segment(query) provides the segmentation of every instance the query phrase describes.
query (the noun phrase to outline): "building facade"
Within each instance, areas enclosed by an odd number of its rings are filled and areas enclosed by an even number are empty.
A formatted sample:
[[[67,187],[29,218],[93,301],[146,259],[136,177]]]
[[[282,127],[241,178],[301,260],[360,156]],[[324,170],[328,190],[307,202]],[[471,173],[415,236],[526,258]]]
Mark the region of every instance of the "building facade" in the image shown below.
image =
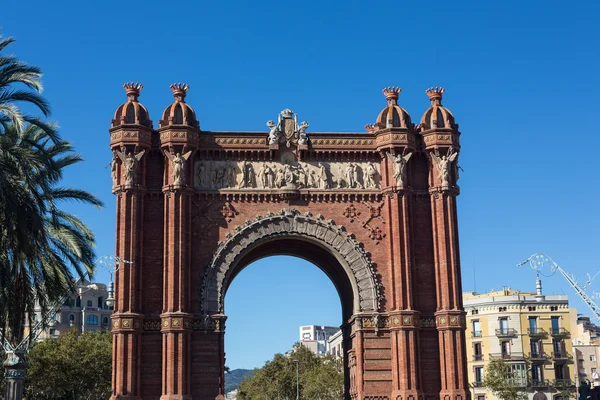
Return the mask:
[[[483,386],[485,368],[491,359],[502,359],[510,364],[517,377],[517,384],[527,391],[530,399],[542,399],[546,398],[550,399],[565,387],[575,390],[574,354],[571,339],[570,314],[567,295],[542,295],[541,282],[537,280],[538,289],[535,293],[519,292],[506,288],[500,291],[483,294],[465,293],[463,297],[467,319],[467,353],[469,381],[472,387],[474,400],[490,400],[495,397]]]
[[[328,348],[328,354],[332,356],[333,358],[338,359],[343,359],[344,354],[343,351],[343,338],[342,331],[338,331],[338,332],[331,336],[328,340],[327,346]]]
[[[577,386],[581,382],[587,380],[591,382],[595,387],[600,386],[600,370],[598,362],[600,359],[600,327],[592,323],[589,317],[582,316],[578,315],[575,309],[571,309],[571,325],[573,332],[573,345],[576,363],[577,373]]]
[[[111,327],[110,320],[113,310],[105,303],[108,296],[107,286],[102,283],[93,283],[83,280],[78,280],[75,286],[76,289],[60,308],[52,319],[48,323],[48,327],[43,330],[38,337],[38,341],[48,338],[54,338],[65,333],[71,329],[77,329],[79,333],[87,332],[110,332]],[[36,307],[36,312],[33,318],[34,325],[43,318],[40,308]],[[26,336],[30,330],[26,328]]]
[[[251,262],[272,255],[297,256],[315,264],[327,274],[341,296],[345,399],[433,399],[468,400],[463,312],[457,218],[459,131],[453,115],[442,104],[443,88],[427,89],[419,125],[398,102],[401,88],[385,87],[381,110],[363,132],[307,132],[309,125],[288,109],[259,118],[268,119],[266,131],[202,131],[194,109],[185,101],[188,85],[172,85],[173,98],[154,127],[148,111],[139,101],[141,84],[125,84],[128,99],[116,109],[110,128],[112,190],[116,198],[116,257],[133,262],[116,271],[115,312],[112,317],[113,365],[112,399],[211,400],[224,398],[225,334],[225,294],[238,273]]]
[[[300,342],[307,347],[317,355],[322,356],[328,354],[329,350],[328,343],[330,337],[341,331],[340,328],[336,327],[312,325],[308,325],[299,327],[300,335]]]

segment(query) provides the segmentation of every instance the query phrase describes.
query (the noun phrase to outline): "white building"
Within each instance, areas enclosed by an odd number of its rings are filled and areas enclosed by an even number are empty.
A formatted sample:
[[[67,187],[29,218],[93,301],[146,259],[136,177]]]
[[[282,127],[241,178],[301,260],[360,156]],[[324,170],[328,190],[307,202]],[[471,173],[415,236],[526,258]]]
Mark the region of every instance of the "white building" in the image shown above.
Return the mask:
[[[308,325],[299,327],[300,338],[300,342],[316,354],[320,356],[328,354],[328,339],[340,331],[339,327]]]
[[[343,359],[344,354],[343,345],[343,335],[341,330],[340,330],[328,339],[327,347],[327,351],[333,358],[338,359]]]
[[[76,328],[79,332],[92,331],[110,332],[110,317],[112,313],[112,307],[106,306],[106,300],[108,296],[107,285],[100,283],[94,283],[79,280],[76,284],[76,290],[67,298],[62,306],[57,312],[54,319],[48,323],[48,327],[39,335],[38,340],[42,340],[46,338],[53,337],[66,333],[69,329]],[[36,306],[36,312],[33,318],[34,324],[41,320],[42,317],[40,309]],[[27,327],[25,334],[28,334],[29,329]]]

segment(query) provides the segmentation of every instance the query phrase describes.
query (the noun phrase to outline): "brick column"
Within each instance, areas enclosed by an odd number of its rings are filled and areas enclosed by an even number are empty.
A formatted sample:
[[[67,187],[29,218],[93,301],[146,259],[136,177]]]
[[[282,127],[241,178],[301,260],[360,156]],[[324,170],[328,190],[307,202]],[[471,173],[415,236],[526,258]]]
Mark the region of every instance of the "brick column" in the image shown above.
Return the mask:
[[[191,222],[190,211],[192,194],[189,189],[169,185],[164,188],[165,202],[164,224],[165,228],[164,283],[162,323],[163,343],[163,386],[161,399],[170,400],[191,399],[190,390],[190,344],[192,321],[190,298],[191,291],[190,266],[190,226]]]

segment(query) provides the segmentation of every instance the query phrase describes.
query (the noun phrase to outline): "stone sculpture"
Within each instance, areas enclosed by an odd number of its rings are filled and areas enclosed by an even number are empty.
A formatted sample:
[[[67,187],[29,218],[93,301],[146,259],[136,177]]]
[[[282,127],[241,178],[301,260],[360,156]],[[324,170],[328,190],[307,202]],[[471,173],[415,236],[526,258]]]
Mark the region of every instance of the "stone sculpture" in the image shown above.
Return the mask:
[[[412,153],[409,153],[404,156],[400,154],[396,155],[392,155],[391,153],[387,153],[388,158],[393,162],[394,173],[394,177],[396,186],[401,187],[405,187],[406,177],[406,166],[412,155]]]
[[[111,161],[111,173],[112,183],[115,187],[118,183],[118,174],[117,170],[118,162],[118,157],[114,151],[113,153],[113,157]]]
[[[377,171],[373,163],[371,161],[367,166],[365,174],[365,188],[376,188],[376,185]]]
[[[181,186],[185,184],[185,163],[193,152],[189,151],[183,155],[179,152],[173,154],[168,150],[163,151],[169,160],[170,160],[172,169],[171,173],[174,186]]]
[[[267,122],[267,126],[268,126],[270,130],[268,140],[270,145],[278,143],[280,135],[279,126],[275,124],[275,122],[271,120],[270,120],[268,121]]]
[[[137,170],[138,164],[145,152],[145,149],[134,155],[132,152],[125,154],[124,152],[116,150],[118,156],[121,160],[123,164],[124,168],[124,173],[125,185],[130,186],[134,184],[135,177]]]
[[[319,183],[319,187],[322,189],[329,189],[330,187],[330,183],[327,171],[327,169],[323,163],[319,162],[318,165],[319,171],[318,175]]]
[[[242,164],[242,179],[239,183],[238,188],[252,188],[256,187],[256,177],[254,169],[251,163],[248,163],[245,159]]]
[[[298,129],[298,144],[301,145],[307,145],[308,143],[308,137],[306,133],[306,129],[309,127],[309,123],[305,121],[303,121],[300,125]]]
[[[440,157],[439,154],[434,153],[430,153],[438,172],[440,179],[441,186],[449,186],[450,180],[449,172],[450,170],[450,165],[457,159],[458,153],[451,150],[445,155]]]

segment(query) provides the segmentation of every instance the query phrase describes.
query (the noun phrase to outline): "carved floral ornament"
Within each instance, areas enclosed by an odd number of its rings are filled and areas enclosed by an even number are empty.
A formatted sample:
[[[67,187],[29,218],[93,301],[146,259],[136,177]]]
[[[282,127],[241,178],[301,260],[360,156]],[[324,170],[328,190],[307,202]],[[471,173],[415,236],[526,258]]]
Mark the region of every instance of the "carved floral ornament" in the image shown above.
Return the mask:
[[[221,314],[223,310],[224,289],[236,263],[244,250],[261,241],[279,237],[297,238],[316,242],[336,256],[351,282],[354,292],[354,313],[378,311],[383,299],[381,285],[370,257],[352,235],[346,232],[343,227],[335,225],[332,220],[326,220],[321,216],[314,217],[311,213],[303,214],[294,209],[286,209],[277,214],[272,213],[249,220],[242,226],[238,226],[235,231],[227,234],[225,241],[221,242],[209,264],[203,280],[201,297],[202,312],[208,315]]]

